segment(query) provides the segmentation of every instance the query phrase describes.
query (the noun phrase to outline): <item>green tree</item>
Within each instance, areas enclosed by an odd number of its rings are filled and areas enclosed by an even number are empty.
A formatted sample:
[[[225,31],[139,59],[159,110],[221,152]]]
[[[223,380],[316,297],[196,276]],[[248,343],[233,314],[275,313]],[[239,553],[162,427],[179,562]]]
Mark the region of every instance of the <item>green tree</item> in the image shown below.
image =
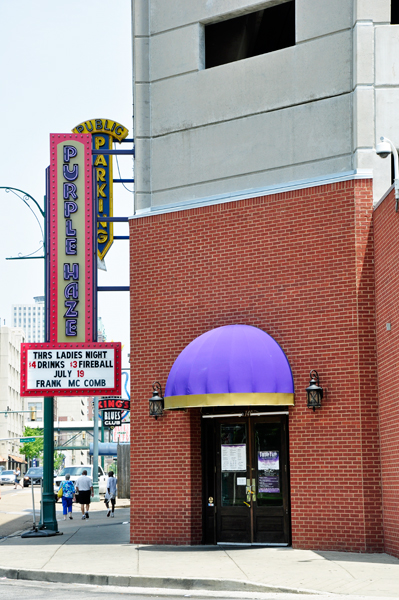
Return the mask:
[[[62,463],[65,457],[65,455],[60,452],[56,451],[54,453],[54,469],[57,470],[62,466]]]
[[[29,461],[35,458],[42,460],[43,454],[43,437],[38,437],[32,442],[26,443],[22,445],[20,451],[27,459]],[[43,436],[43,429],[39,428],[32,428],[26,426],[24,430],[24,437],[28,437]]]
[[[35,441],[26,443],[22,445],[20,451],[26,458],[28,462],[35,458],[39,459],[42,464],[43,456],[43,437],[37,437]],[[43,429],[39,428],[32,428],[26,426],[24,430],[24,437],[28,437],[43,436]],[[64,458],[64,455],[59,452],[55,451],[54,454],[54,468],[58,470],[61,466]]]

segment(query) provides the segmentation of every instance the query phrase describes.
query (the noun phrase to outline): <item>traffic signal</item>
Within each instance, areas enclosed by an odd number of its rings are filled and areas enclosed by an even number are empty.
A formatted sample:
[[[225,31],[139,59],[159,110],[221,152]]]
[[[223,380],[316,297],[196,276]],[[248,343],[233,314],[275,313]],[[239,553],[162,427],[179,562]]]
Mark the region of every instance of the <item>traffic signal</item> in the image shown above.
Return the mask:
[[[36,409],[32,407],[30,410],[30,419],[31,421],[35,421],[36,419]]]

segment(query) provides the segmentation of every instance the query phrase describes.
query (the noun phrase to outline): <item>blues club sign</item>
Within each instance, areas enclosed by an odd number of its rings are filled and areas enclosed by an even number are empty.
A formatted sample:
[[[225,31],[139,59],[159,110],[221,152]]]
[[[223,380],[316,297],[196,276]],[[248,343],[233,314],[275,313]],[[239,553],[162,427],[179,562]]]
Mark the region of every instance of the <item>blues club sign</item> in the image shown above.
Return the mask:
[[[98,217],[113,217],[113,171],[112,156],[105,153],[97,153],[93,155],[93,169],[95,196],[95,204]],[[81,123],[74,128],[73,132],[78,133],[87,133],[91,135],[93,150],[99,151],[104,150],[111,150],[113,141],[120,142],[127,137],[128,131],[124,126],[110,119],[93,119]],[[113,222],[99,221],[97,224],[97,254],[102,261],[114,241]]]

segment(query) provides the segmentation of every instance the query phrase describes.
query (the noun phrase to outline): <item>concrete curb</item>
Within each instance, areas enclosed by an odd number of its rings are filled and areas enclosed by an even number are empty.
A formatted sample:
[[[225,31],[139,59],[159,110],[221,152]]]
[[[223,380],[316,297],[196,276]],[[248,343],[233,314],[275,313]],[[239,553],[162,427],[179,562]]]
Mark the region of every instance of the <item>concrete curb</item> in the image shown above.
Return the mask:
[[[187,578],[175,578],[114,575],[108,575],[84,573],[75,573],[37,570],[31,569],[20,569],[4,567],[0,567],[0,577],[33,581],[42,581],[54,583],[74,583],[91,585],[142,588],[160,588],[182,590],[241,592],[249,592],[305,594],[321,594],[314,590],[303,590],[255,583],[238,580]]]

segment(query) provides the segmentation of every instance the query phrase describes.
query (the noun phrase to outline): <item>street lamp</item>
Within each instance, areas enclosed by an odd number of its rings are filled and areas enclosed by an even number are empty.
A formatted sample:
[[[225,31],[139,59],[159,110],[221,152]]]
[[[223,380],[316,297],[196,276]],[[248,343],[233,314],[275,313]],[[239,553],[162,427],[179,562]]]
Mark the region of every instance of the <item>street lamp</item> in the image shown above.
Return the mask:
[[[395,209],[398,213],[399,203],[399,167],[398,152],[395,146],[392,141],[385,137],[381,135],[380,142],[376,146],[376,153],[382,158],[386,158],[392,153],[394,161],[394,180],[395,196],[396,204]]]

